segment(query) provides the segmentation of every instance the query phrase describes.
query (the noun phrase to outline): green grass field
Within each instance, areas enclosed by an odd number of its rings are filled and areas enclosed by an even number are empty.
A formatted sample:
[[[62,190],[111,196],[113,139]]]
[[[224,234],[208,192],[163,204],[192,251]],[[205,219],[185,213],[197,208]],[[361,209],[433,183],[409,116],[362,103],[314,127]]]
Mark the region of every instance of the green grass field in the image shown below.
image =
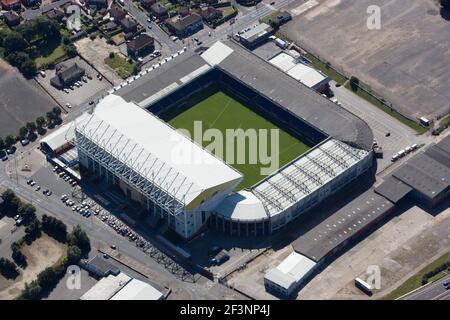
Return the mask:
[[[219,129],[225,138],[225,133],[226,129],[242,129],[245,131],[249,129],[279,129],[279,153],[272,155],[271,140],[271,134],[269,130],[267,144],[268,154],[274,156],[279,159],[279,165],[276,169],[284,165],[310,149],[310,147],[276,126],[272,123],[254,112],[229,96],[222,92],[217,92],[169,121],[172,126],[179,129],[187,129],[194,139],[194,121],[202,121],[202,128],[203,132],[209,128]],[[253,164],[249,163],[249,152],[248,139],[246,139],[246,148],[245,163],[241,164],[237,163],[236,156],[237,152],[234,153],[235,159],[228,162],[225,156],[227,153],[226,147],[224,150],[224,160],[244,175],[244,179],[237,188],[237,191],[251,186],[265,177],[260,170],[263,167],[268,167],[268,165],[262,164],[259,157],[257,163]],[[202,141],[202,145],[206,148],[212,141]],[[235,150],[238,148],[235,143]]]

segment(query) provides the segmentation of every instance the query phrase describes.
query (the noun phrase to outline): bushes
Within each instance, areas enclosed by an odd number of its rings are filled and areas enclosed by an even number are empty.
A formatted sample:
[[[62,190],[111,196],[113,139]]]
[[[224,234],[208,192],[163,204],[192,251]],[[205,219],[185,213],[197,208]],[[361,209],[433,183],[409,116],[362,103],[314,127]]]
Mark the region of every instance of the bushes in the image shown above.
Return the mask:
[[[21,244],[18,243],[20,242],[15,242],[11,244],[12,256],[13,259],[15,263],[23,268],[24,268],[28,265],[27,264],[26,256],[22,253],[21,248]]]
[[[447,269],[450,271],[450,262],[446,261],[448,262],[442,264],[431,271],[424,274],[422,278],[422,285],[424,285],[428,283],[429,279],[433,277],[443,271]]]
[[[80,249],[83,256],[88,254],[91,249],[90,242],[90,241],[85,231],[78,225],[77,226],[73,228],[72,233],[69,234],[67,238],[70,246],[76,246]]]
[[[19,273],[15,264],[11,261],[3,257],[0,257],[0,274],[2,274],[5,278],[9,279],[13,279],[17,277],[19,274]]]
[[[65,224],[60,220],[56,219],[56,218],[45,215],[43,215],[42,220],[42,230],[47,234],[57,240],[61,242],[66,242],[67,236],[67,228]]]

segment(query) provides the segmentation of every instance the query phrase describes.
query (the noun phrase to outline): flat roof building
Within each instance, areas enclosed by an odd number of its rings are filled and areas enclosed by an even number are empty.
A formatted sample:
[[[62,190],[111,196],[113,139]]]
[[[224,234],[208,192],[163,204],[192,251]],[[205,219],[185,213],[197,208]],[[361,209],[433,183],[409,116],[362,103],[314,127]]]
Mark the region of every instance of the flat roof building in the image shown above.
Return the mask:
[[[266,23],[261,23],[251,28],[246,30],[239,34],[239,41],[245,46],[249,48],[254,48],[266,41],[274,33],[274,29]]]
[[[133,279],[127,283],[125,287],[124,287],[109,299],[112,300],[159,300],[163,299],[164,295],[159,291],[149,284],[144,282],[137,279]]]
[[[293,78],[318,92],[323,93],[329,86],[330,78],[322,73],[311,66],[307,65],[291,56],[283,52],[269,60],[270,63],[289,75]]]
[[[264,276],[264,285],[268,291],[274,291],[284,296],[290,296],[297,290],[303,279],[304,279],[314,270],[316,263],[304,256],[295,252],[293,252],[275,268],[269,270]]]

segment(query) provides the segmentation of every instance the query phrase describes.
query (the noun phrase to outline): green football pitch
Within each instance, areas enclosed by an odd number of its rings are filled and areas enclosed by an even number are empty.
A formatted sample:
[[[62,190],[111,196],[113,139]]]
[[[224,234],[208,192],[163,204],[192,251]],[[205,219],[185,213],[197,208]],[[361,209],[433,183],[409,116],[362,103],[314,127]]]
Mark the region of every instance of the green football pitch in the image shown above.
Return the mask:
[[[266,177],[267,173],[261,172],[261,169],[271,167],[271,173],[310,149],[310,147],[289,134],[224,93],[219,91],[172,119],[168,121],[172,126],[178,129],[185,129],[191,134],[191,138],[198,140],[194,135],[194,122],[201,122],[202,134],[206,130],[212,128],[220,130],[223,136],[223,140],[224,150],[222,155],[212,151],[218,156],[244,175],[244,179],[236,189],[239,190],[249,187]],[[260,129],[268,129],[267,138],[264,144],[268,152],[262,152],[263,155],[268,154],[269,158],[257,156],[256,162],[249,156],[250,148],[249,139],[245,139],[245,161],[239,161],[237,155],[237,142],[234,143],[234,157],[230,156],[226,146],[229,142],[226,133],[227,129],[243,129],[246,133],[250,129],[256,129],[258,133]],[[278,153],[271,140],[273,133],[270,129],[278,130],[279,139],[274,141],[278,144]],[[210,142],[203,139],[199,142],[205,147],[215,142],[213,138]],[[260,140],[263,135],[258,134],[257,151],[258,155],[260,152]],[[267,163],[268,159],[273,159],[275,164],[278,160],[278,164],[275,168]]]

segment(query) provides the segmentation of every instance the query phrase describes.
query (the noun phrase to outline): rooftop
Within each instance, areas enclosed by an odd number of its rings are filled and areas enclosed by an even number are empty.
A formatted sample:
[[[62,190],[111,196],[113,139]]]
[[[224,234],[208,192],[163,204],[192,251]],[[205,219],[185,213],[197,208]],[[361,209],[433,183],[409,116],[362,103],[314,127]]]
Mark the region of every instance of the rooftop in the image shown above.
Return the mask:
[[[103,278],[98,282],[88,291],[79,299],[82,300],[108,300],[127,284],[132,278],[122,272],[117,275],[118,276],[110,275],[107,277]]]
[[[316,264],[315,262],[300,254],[293,252],[284,260],[277,267],[270,270],[265,274],[264,278],[279,285],[283,288],[288,289],[303,278],[313,269]]]
[[[110,300],[158,300],[162,299],[163,295],[162,293],[149,284],[145,282],[141,281],[137,279],[133,279],[125,285],[120,291],[110,298]]]
[[[256,196],[261,200],[270,216],[274,216],[299,202],[299,201],[320,188],[346,171],[361,160],[367,155],[366,151],[351,147],[337,140],[329,139],[280,169],[251,188]]]
[[[295,251],[317,262],[330,253],[336,248],[347,240],[351,238],[373,222],[391,210],[394,206],[390,201],[375,193],[373,189],[370,189],[334,213],[329,217],[300,237],[292,244]]]
[[[111,94],[104,98],[97,106],[91,117],[77,119],[77,130],[107,151],[115,154],[115,158],[119,159],[137,171],[143,176],[159,185],[182,203],[188,204],[198,196],[201,192],[210,188],[242,179],[242,175],[221,160],[215,157],[181,133],[149,112],[132,103],[128,103],[121,97]]]

